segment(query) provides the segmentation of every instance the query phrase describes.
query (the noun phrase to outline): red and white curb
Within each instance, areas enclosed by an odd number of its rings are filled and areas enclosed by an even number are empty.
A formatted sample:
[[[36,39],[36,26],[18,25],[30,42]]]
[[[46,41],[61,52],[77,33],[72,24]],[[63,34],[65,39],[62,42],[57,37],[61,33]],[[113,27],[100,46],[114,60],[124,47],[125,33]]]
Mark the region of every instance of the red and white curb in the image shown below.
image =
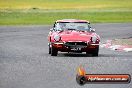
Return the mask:
[[[108,48],[112,50],[123,51],[128,52],[132,51],[132,46],[128,45],[116,45],[112,44],[112,40],[107,40],[106,43],[100,45],[100,47],[104,48]]]

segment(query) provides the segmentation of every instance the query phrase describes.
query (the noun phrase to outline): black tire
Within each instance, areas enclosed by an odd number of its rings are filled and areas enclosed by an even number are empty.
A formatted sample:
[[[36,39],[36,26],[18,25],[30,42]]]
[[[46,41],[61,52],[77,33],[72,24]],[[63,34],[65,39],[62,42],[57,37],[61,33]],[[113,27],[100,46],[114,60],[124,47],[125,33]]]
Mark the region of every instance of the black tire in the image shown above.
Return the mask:
[[[99,47],[98,47],[93,51],[92,56],[98,56],[99,51]]]
[[[86,55],[89,55],[89,52],[86,52]]]
[[[51,48],[49,44],[48,48],[49,46],[49,54],[51,54]]]
[[[51,49],[51,56],[57,56],[58,52],[57,49],[52,46]]]

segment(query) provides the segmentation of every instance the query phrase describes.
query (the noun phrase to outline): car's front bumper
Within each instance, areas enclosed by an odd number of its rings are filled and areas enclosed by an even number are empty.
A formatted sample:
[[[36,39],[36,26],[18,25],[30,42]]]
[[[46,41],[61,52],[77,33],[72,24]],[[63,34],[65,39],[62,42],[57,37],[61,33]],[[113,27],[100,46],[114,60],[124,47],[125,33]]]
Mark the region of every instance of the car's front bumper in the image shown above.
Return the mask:
[[[75,45],[71,46],[69,44],[69,46],[65,44],[67,43],[60,42],[56,42],[49,44],[53,46],[51,47],[55,47],[58,51],[65,52],[79,52],[77,51],[82,52],[92,52],[92,50],[94,50],[99,47],[99,44],[86,43],[88,44],[86,45],[81,45],[83,46],[79,45]]]

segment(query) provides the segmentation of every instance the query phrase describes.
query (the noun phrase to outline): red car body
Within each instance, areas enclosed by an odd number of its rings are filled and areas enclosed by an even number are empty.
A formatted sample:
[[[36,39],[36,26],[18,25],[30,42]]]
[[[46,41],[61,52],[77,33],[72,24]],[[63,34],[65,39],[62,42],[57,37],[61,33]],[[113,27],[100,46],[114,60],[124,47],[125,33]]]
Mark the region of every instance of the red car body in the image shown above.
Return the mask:
[[[89,21],[83,20],[69,19],[66,19],[62,20],[57,20],[54,25],[52,29],[51,29],[49,33],[48,38],[49,44],[48,42],[49,48],[49,54],[51,54],[51,56],[57,56],[58,52],[58,51],[65,52],[77,52],[81,53],[82,52],[86,52],[86,54],[92,54],[94,56],[98,56],[99,49],[99,45],[100,39],[99,35],[96,34],[94,29],[91,28],[90,23]],[[62,24],[63,26],[63,27],[61,26]],[[66,28],[63,28],[64,27]]]

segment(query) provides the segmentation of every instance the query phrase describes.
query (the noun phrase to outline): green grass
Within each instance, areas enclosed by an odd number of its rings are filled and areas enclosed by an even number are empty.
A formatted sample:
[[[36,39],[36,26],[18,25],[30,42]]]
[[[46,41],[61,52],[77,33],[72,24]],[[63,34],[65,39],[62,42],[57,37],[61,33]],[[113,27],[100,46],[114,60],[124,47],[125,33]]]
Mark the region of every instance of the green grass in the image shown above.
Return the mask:
[[[111,22],[109,23],[116,22],[132,22],[132,12],[124,12],[126,13],[122,12],[47,12],[37,13],[33,13],[29,12],[31,13],[16,12],[13,12],[9,13],[1,13],[0,16],[0,24],[2,25],[6,25],[4,24],[8,25],[13,24],[13,25],[18,24],[52,24],[55,20],[59,19],[70,18],[79,19],[83,19],[91,21],[92,23],[103,22],[103,23],[106,22]]]
[[[25,25],[32,24],[52,24],[55,20],[60,19],[70,18],[79,19],[83,19],[88,20],[93,23],[98,23],[111,22],[109,23],[118,22],[132,22],[132,0],[0,0],[0,25],[20,25],[27,24]]]
[[[132,0],[0,0],[0,8],[15,9],[28,9],[33,8],[48,9],[53,9],[51,10],[56,9],[84,9],[99,8],[105,9],[106,8],[128,8],[126,9],[132,8]]]

